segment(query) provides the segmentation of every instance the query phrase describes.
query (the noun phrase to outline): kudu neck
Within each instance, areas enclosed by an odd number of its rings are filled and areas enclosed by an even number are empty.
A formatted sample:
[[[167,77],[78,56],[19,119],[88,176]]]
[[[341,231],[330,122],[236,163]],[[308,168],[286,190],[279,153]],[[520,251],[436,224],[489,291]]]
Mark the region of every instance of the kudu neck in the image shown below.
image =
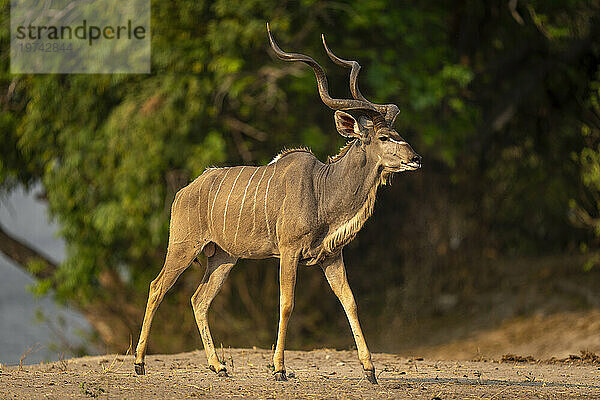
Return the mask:
[[[356,141],[346,153],[336,161],[325,166],[326,170],[323,180],[323,187],[320,191],[323,216],[328,222],[337,223],[353,217],[362,209],[371,192],[377,189],[381,178],[381,172],[378,167],[377,160],[371,160],[364,148]]]

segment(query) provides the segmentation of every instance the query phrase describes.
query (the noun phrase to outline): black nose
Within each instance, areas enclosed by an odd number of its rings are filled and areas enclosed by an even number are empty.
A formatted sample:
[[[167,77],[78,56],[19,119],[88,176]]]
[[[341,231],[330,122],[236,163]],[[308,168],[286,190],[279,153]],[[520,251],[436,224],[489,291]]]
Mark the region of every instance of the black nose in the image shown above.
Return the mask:
[[[411,162],[415,163],[420,165],[421,163],[421,159],[423,158],[419,155],[416,155],[412,157]]]

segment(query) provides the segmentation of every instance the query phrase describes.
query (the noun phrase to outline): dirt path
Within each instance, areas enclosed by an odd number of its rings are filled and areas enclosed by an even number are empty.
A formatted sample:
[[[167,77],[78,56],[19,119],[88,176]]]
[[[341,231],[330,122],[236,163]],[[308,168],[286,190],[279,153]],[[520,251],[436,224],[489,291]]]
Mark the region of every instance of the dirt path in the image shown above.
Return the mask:
[[[220,378],[205,368],[205,357],[202,351],[169,355],[151,355],[146,358],[147,375],[139,377],[133,373],[132,357],[111,355],[79,358],[54,363],[23,366],[22,370],[17,366],[3,366],[0,375],[0,399],[29,398],[61,399],[78,398],[176,399],[197,397],[214,398],[341,398],[364,399],[370,398],[451,399],[556,399],[571,398],[600,399],[600,365],[576,362],[555,364],[530,362],[439,361],[405,358],[391,354],[374,354],[374,360],[379,376],[379,385],[372,385],[362,378],[362,371],[354,352],[323,349],[308,352],[294,351],[286,352],[286,363],[290,377],[288,382],[274,382],[269,369],[270,351],[258,349],[225,349],[224,355],[231,373],[231,378]]]

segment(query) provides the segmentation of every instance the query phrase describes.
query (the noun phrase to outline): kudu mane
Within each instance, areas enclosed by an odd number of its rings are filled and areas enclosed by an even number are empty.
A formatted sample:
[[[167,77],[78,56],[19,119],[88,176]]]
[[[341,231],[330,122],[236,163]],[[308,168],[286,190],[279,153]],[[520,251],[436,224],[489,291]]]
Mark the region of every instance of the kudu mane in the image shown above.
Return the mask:
[[[308,153],[314,155],[309,147],[299,147],[297,148],[285,148],[280,151],[273,159],[270,163],[271,164],[290,154],[298,152],[303,152]],[[330,164],[335,162],[339,160],[347,154],[351,147],[355,143],[357,139],[353,139],[355,140],[348,141],[345,145],[341,147],[338,154],[327,157],[326,164]],[[213,168],[218,168],[216,167],[210,167]]]

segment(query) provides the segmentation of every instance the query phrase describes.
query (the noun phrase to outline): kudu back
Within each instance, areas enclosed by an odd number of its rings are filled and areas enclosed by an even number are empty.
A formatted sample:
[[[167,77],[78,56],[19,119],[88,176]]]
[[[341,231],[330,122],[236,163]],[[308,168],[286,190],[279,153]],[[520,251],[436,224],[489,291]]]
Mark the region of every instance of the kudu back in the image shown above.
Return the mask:
[[[273,358],[275,380],[285,380],[284,351],[287,324],[294,305],[294,292],[298,265],[320,265],[330,285],[345,310],[355,339],[359,357],[368,380],[376,384],[374,368],[358,319],[356,303],[347,281],[342,254],[342,248],[352,240],[372,213],[378,187],[388,181],[392,174],[421,168],[421,158],[392,127],[399,110],[395,104],[380,105],[370,102],[360,92],[357,82],[360,65],[355,61],[343,60],[334,55],[323,40],[325,50],[333,62],[350,69],[350,89],[353,99],[338,99],[330,97],[324,71],[318,63],[306,55],[284,52],[277,45],[267,25],[267,32],[272,49],[278,58],[287,61],[300,61],[310,66],[316,75],[319,94],[324,104],[335,110],[334,118],[337,132],[351,140],[339,153],[324,164],[306,149],[287,150],[281,153],[268,165],[208,169],[200,176],[176,194],[171,210],[169,242],[164,266],[157,278],[150,285],[149,296],[135,358],[135,369],[138,374],[145,374],[144,359],[150,326],[155,312],[165,294],[180,275],[203,250],[207,258],[206,272],[191,301],[210,369],[222,376],[227,374],[226,367],[216,355],[207,320],[208,309],[231,269],[239,258],[262,259],[275,256],[280,259],[280,317],[277,342]],[[360,117],[356,119],[346,111],[354,112]]]

